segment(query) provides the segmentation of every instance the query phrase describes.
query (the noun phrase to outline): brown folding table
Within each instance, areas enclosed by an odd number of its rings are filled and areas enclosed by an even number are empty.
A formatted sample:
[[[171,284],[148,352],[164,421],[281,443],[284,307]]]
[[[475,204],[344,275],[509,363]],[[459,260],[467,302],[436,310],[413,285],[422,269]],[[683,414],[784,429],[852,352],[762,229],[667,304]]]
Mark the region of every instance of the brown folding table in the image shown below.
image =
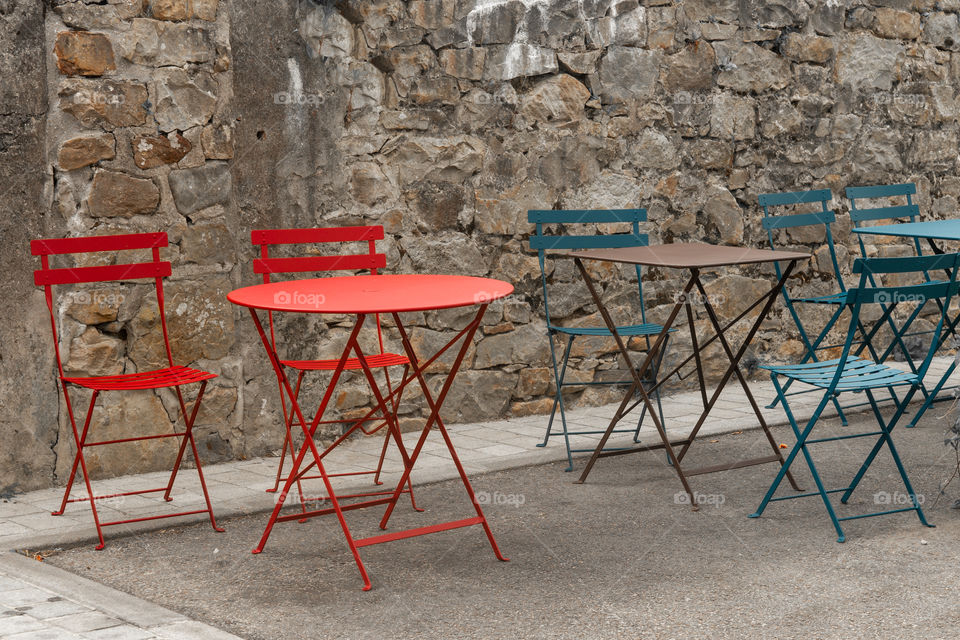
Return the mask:
[[[600,313],[632,375],[632,382],[610,423],[577,482],[584,483],[598,458],[665,448],[671,464],[678,476],[693,508],[697,510],[697,500],[686,478],[691,476],[774,462],[785,462],[738,364],[798,261],[810,258],[806,253],[714,245],[699,242],[562,252],[557,253],[573,258]],[[656,340],[639,367],[635,366],[629,352],[582,260],[594,260],[689,271],[690,275]],[[737,376],[772,451],[771,455],[684,470],[681,463],[728,381],[733,375]],[[732,320],[722,326],[701,279],[702,270],[758,263],[789,262],[776,284]],[[704,410],[687,438],[670,441],[650,395],[691,360],[695,362]],[[674,324],[681,309],[685,309],[691,337],[692,353],[671,370],[662,375],[655,386],[645,389],[642,380]],[[609,451],[603,450],[609,437],[620,420],[641,403],[647,407],[662,443]],[[712,394],[708,399],[701,358],[704,349],[718,339],[730,364]],[[716,334],[704,341],[699,341],[690,302],[695,289]],[[736,353],[725,335],[726,331],[762,304],[761,310]],[[788,471],[787,477],[795,489],[800,489]],[[636,392],[642,397],[630,404]]]

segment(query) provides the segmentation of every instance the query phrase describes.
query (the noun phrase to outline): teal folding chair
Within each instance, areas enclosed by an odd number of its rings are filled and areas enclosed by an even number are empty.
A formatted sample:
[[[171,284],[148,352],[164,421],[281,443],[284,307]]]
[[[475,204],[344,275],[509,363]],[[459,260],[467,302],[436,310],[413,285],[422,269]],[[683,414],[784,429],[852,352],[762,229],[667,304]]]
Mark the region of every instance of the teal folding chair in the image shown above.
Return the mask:
[[[853,270],[860,275],[859,286],[844,294],[844,308],[850,310],[850,319],[841,356],[831,360],[793,365],[763,366],[770,371],[775,389],[796,438],[796,442],[752,518],[759,517],[770,502],[820,495],[838,535],[838,542],[844,542],[845,535],[839,522],[900,512],[915,511],[922,524],[929,526],[890,434],[907,408],[931,362],[943,330],[950,301],[957,291],[956,270],[960,262],[960,253],[916,257],[856,259]],[[903,371],[875,361],[859,358],[853,353],[854,335],[861,327],[861,310],[865,305],[878,304],[886,308],[867,335],[868,339],[892,317],[893,310],[904,301],[922,304],[934,300],[939,301],[941,312],[926,355],[916,373]],[[910,506],[869,513],[838,517],[829,495],[842,492],[840,501],[845,505],[884,445],[888,448],[908,496]],[[848,486],[836,489],[826,489],[811,455],[808,445],[862,437],[877,437],[877,441]],[[845,392],[864,392],[879,426],[879,431],[811,439],[811,434],[828,402]],[[781,378],[802,383],[822,392],[822,399],[802,430],[791,411]],[[801,452],[816,484],[817,491],[796,495],[773,497],[787,471]],[[903,287],[875,287],[869,285],[877,274],[925,272],[949,268],[950,280]],[[889,389],[897,387],[907,387],[903,400],[894,399],[895,413],[888,421],[883,418],[874,394],[877,389]]]
[[[919,207],[914,203],[912,198],[916,193],[916,185],[911,183],[879,185],[846,188],[846,195],[850,203],[850,217],[855,227],[865,226],[865,223],[881,221],[885,223],[909,221],[916,222],[919,217]],[[955,360],[933,392],[928,392],[924,385],[919,389],[925,398],[923,406],[905,427],[912,428],[935,400],[939,391],[956,366]],[[899,347],[912,372],[917,371],[906,345],[900,340],[891,340],[890,345],[879,355],[878,362],[885,362],[891,355],[895,347]],[[904,204],[890,204],[878,207],[861,207],[864,200],[890,199],[892,198],[904,198]],[[925,306],[919,304],[905,322],[905,330],[909,328]],[[912,242],[916,256],[924,256],[920,239],[915,237]],[[956,320],[948,323],[948,330],[943,333],[940,344],[947,339],[953,330]],[[902,338],[930,334],[929,330],[916,332],[905,331]],[[863,234],[857,234],[862,255],[866,257],[866,249]],[[928,272],[923,272],[924,282],[937,282]],[[871,281],[871,286],[876,286],[876,282]]]
[[[836,345],[822,345],[823,341],[841,316],[844,306],[846,288],[842,279],[830,224],[835,221],[835,213],[828,207],[833,195],[829,189],[807,191],[759,194],[758,200],[763,212],[762,226],[766,231],[771,249],[776,250],[775,231],[822,225],[824,229],[825,238],[839,291],[831,294],[811,297],[792,297],[787,286],[783,287],[782,294],[787,309],[794,322],[806,352],[802,363],[819,360],[817,352]],[[813,340],[802,322],[796,304],[828,305],[836,308],[822,330]],[[771,208],[806,204],[819,203],[822,210],[806,213],[775,214]],[[833,401],[844,426],[847,421],[838,401]],[[773,264],[778,279],[782,276],[779,262]],[[778,397],[766,408],[774,408],[780,401]]]
[[[613,336],[607,327],[563,327],[551,321],[548,282],[545,259],[545,251],[610,248],[648,245],[648,236],[639,231],[639,223],[647,220],[646,209],[623,209],[616,210],[528,210],[528,222],[535,224],[535,232],[530,237],[530,248],[537,251],[541,271],[545,313],[555,387],[554,400],[543,441],[536,446],[545,447],[551,436],[563,436],[568,458],[568,472],[573,470],[573,454],[593,452],[594,447],[578,448],[571,445],[571,436],[601,436],[605,430],[573,430],[566,420],[563,389],[574,386],[618,386],[632,383],[632,378],[607,381],[567,382],[565,378],[572,346],[578,336]],[[643,300],[641,267],[637,265],[636,270],[641,320],[640,324],[617,326],[618,333],[625,337],[644,337],[648,349],[652,346],[650,338],[659,334],[663,329],[662,325],[647,322]],[[630,233],[587,235],[545,234],[544,225],[563,225],[564,229],[579,225],[593,225],[605,223],[627,223],[631,225]],[[663,355],[668,348],[668,337],[648,371],[649,387],[655,386]],[[616,429],[612,433],[632,433],[634,442],[638,442],[639,433],[645,414],[644,406],[635,429]],[[558,361],[555,337],[562,341],[566,338],[562,356]],[[555,417],[559,408],[561,430],[554,430]],[[662,420],[659,390],[654,390],[655,395]],[[606,451],[616,450],[624,447],[606,447]]]

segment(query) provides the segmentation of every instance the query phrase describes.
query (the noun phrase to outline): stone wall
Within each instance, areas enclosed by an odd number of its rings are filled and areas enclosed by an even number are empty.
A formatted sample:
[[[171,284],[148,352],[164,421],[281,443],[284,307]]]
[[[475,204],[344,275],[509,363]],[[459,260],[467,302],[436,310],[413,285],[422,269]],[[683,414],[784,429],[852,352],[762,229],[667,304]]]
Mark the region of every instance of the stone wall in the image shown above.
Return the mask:
[[[248,318],[223,299],[229,288],[251,283],[251,228],[377,223],[385,226],[389,271],[482,274],[514,282],[517,294],[491,307],[445,409],[449,421],[468,421],[549,411],[551,386],[537,260],[527,249],[527,208],[647,207],[651,242],[690,240],[765,246],[755,196],[765,191],[831,187],[840,219],[834,227],[844,269],[857,252],[841,195],[846,185],[915,181],[924,217],[955,216],[960,180],[956,176],[960,60],[960,2],[948,1],[718,0],[366,0],[259,2],[252,0],[51,0],[44,16],[0,1],[0,19],[27,26],[0,46],[0,55],[24,55],[22,65],[46,64],[46,75],[24,68],[19,92],[3,92],[1,151],[32,171],[0,173],[0,187],[18,189],[33,225],[19,224],[24,212],[2,218],[10,294],[27,301],[31,327],[43,325],[43,301],[27,286],[33,262],[25,252],[28,237],[161,229],[169,232],[174,273],[167,290],[167,309],[177,360],[219,373],[198,427],[204,457],[210,461],[265,454],[280,448],[276,383]],[[2,330],[21,337],[11,353],[4,339],[0,367],[40,372],[28,395],[3,377],[4,406],[28,406],[28,411],[0,412],[0,490],[62,483],[73,452],[67,421],[38,392],[51,392],[52,359],[40,330],[23,333],[22,312],[6,311]],[[158,362],[157,325],[148,286],[63,291],[57,310],[64,327],[60,346],[71,372],[139,371]],[[167,429],[177,410],[170,393],[105,399],[98,430],[119,435],[128,421]],[[285,318],[279,333],[298,357],[333,354],[347,336],[348,318]],[[550,273],[556,321],[599,322],[570,263],[558,262]],[[770,269],[746,267],[711,275],[710,290],[727,316],[770,281]],[[764,326],[745,362],[795,358],[801,350],[789,320],[778,307]],[[610,341],[587,341],[574,352],[572,376],[584,382],[622,375]],[[820,236],[799,233],[781,240],[816,254],[791,283],[811,293],[830,291],[832,275]],[[466,319],[459,311],[410,316],[414,343],[426,351],[453,335]],[[607,301],[623,321],[637,314],[635,286],[628,271],[596,265]],[[662,319],[682,284],[677,273],[649,269],[644,284],[649,318]],[[94,461],[104,474],[162,465],[171,453],[134,448]],[[351,377],[334,399],[339,416],[357,415],[367,402],[360,379]],[[410,393],[401,408],[404,425],[416,425],[423,399]],[[571,404],[608,402],[612,393],[587,388]],[[906,248],[883,244],[867,251],[895,256]],[[672,357],[681,357],[688,340],[681,331]],[[319,399],[316,384],[305,391],[305,407]]]

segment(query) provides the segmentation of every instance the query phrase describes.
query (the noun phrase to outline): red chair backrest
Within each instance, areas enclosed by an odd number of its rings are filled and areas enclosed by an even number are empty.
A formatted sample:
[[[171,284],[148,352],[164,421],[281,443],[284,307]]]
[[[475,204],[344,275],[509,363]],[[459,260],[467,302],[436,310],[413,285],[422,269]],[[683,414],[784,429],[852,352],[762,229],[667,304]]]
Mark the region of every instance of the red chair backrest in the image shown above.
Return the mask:
[[[386,267],[385,255],[376,251],[375,242],[384,238],[383,226],[356,226],[329,228],[255,230],[251,231],[251,242],[261,247],[261,257],[254,260],[253,265],[254,273],[263,274],[265,283],[269,283],[270,273],[295,273],[346,270],[368,270],[375,275],[378,269]],[[368,243],[368,252],[361,254],[351,254],[327,256],[314,256],[273,258],[269,257],[269,245],[280,245],[355,242],[364,241]]]
[[[269,283],[271,273],[294,273],[348,270],[369,270],[372,275],[377,275],[377,270],[386,267],[386,254],[376,252],[375,241],[384,239],[384,229],[380,225],[319,228],[257,230],[251,232],[251,242],[261,248],[261,257],[253,261],[253,273],[262,274],[264,283]],[[269,258],[269,245],[340,243],[344,242],[366,242],[368,251],[362,254]],[[384,353],[384,348],[379,315],[376,315],[376,322],[380,352]],[[271,311],[268,315],[272,343],[276,349],[276,343],[273,315]]]
[[[151,233],[125,234],[52,239],[39,239],[31,241],[31,254],[41,257],[41,268],[34,271],[35,285],[44,287],[47,306],[49,311],[58,367],[60,375],[64,376],[59,350],[57,326],[53,306],[53,285],[101,282],[110,282],[153,278],[155,282],[164,342],[169,364],[173,366],[172,356],[165,317],[162,278],[171,275],[171,263],[160,260],[159,248],[169,246],[166,232]],[[50,268],[50,256],[121,251],[151,249],[152,261],[97,266]]]

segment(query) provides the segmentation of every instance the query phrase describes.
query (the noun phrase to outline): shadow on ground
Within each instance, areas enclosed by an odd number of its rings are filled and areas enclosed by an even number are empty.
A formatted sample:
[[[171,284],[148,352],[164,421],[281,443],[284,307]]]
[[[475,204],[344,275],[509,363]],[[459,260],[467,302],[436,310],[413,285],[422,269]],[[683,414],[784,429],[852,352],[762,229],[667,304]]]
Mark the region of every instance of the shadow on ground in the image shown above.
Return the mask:
[[[697,513],[678,501],[679,483],[660,452],[600,460],[586,485],[575,485],[560,463],[474,477],[474,488],[491,501],[484,507],[509,564],[496,560],[480,528],[463,529],[361,549],[375,589],[363,594],[359,576],[333,517],[278,524],[263,554],[250,554],[265,525],[266,514],[225,521],[227,533],[217,535],[203,524],[110,541],[102,553],[87,545],[51,556],[48,562],[249,638],[737,638],[764,635],[780,638],[955,638],[960,618],[955,595],[960,563],[960,514],[947,496],[934,505],[938,488],[956,465],[955,455],[942,445],[945,422],[932,416],[916,429],[896,431],[896,442],[934,529],[923,528],[913,512],[846,522],[847,543],[839,544],[819,497],[773,503],[759,520],[748,519],[774,476],[774,464],[691,478],[705,505]],[[448,482],[417,488],[417,500],[428,511],[415,514],[404,501],[391,520],[391,530],[472,515],[462,486]],[[883,452],[841,515],[878,510],[875,501],[906,499],[888,452]],[[872,444],[871,438],[819,445],[814,451],[828,486],[847,483]],[[707,464],[768,453],[759,431],[699,442],[690,452],[691,464]],[[348,513],[348,520],[357,536],[376,534],[380,508]],[[865,415],[848,428],[825,422],[822,433],[874,429]],[[802,463],[795,467],[804,488],[814,488]],[[782,442],[794,442],[786,427],[774,431]]]

